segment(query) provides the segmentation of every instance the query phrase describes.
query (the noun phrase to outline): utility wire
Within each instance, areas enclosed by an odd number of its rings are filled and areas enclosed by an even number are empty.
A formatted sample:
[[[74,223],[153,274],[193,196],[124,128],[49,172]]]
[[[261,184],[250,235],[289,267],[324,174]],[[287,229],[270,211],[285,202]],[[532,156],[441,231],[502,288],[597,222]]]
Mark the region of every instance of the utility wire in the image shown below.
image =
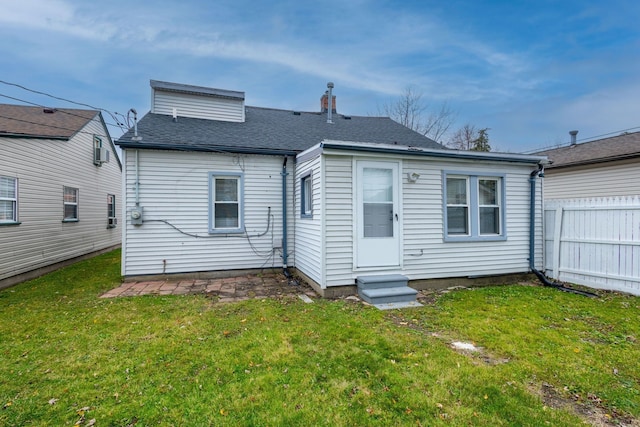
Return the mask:
[[[44,124],[26,120],[0,115],[0,118],[26,123],[39,126],[50,128],[58,129],[72,132],[80,134],[85,134],[94,136],[98,136],[106,138],[110,138],[110,136],[95,133],[86,131],[79,131],[76,129],[67,128],[48,124]],[[60,135],[58,136],[50,136],[53,138],[59,137],[64,135]],[[89,120],[94,120],[92,119],[86,119]],[[24,135],[27,136],[29,135]]]
[[[73,104],[90,108],[96,110],[102,111],[110,115],[113,120],[120,125],[121,125],[118,120],[116,116],[111,111],[84,103],[77,102],[72,100],[60,97],[44,92],[28,88],[22,85],[15,83],[8,82],[0,79],[0,83],[7,85],[16,87],[33,93],[43,95],[55,99]],[[118,127],[124,132],[128,129],[125,129],[121,126]]]
[[[51,108],[46,106],[18,98],[4,94],[0,94],[0,96],[6,98],[25,103],[30,105],[39,107],[44,108]],[[85,117],[75,113],[56,108],[55,110],[61,113],[81,118],[85,119]],[[115,125],[111,123],[105,121],[105,124],[118,127],[122,130],[121,124]],[[41,126],[49,126],[43,124]]]

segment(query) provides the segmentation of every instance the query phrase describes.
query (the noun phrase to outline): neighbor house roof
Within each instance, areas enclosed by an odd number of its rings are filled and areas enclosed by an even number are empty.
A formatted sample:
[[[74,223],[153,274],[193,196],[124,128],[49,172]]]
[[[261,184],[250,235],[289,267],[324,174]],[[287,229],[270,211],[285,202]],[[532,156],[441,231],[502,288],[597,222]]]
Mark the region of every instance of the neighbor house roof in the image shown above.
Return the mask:
[[[348,116],[334,113],[331,123],[327,123],[327,115],[322,113],[302,112],[254,107],[246,107],[245,122],[229,122],[195,118],[179,117],[174,121],[172,116],[148,113],[140,120],[137,127],[138,140],[132,128],[116,142],[123,148],[143,148],[198,151],[218,151],[279,154],[295,154],[303,151],[324,140],[335,140],[395,144],[425,148],[443,149],[442,145],[386,117]]]
[[[69,139],[95,117],[100,112],[93,110],[47,108],[31,106],[0,104],[0,136],[58,139]]]
[[[547,156],[552,163],[546,167],[547,169],[582,165],[607,162],[612,161],[640,157],[640,132],[626,133],[616,136],[567,146],[535,153],[537,155]]]

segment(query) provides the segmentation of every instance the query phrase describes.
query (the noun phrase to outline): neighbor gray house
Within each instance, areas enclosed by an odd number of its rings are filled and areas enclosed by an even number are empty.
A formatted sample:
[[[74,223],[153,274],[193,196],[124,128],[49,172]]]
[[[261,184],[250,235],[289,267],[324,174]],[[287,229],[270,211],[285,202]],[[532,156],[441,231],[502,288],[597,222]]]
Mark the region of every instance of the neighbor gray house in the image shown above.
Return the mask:
[[[72,260],[116,247],[122,242],[118,221],[121,198],[122,167],[100,111],[0,104],[0,230],[0,289],[50,271]]]
[[[528,273],[532,255],[541,266],[541,203],[531,203],[531,188],[544,157],[513,154],[452,151],[386,117],[366,117],[338,114],[332,88],[320,97],[319,111],[307,112],[245,106],[245,93],[151,80],[151,111],[116,142],[123,150],[124,180],[122,274],[128,278],[185,274],[205,276],[275,268],[300,275],[324,297],[354,292],[357,284],[376,282],[382,288],[407,282],[414,287],[432,286],[444,280]],[[538,185],[533,194],[541,195]]]

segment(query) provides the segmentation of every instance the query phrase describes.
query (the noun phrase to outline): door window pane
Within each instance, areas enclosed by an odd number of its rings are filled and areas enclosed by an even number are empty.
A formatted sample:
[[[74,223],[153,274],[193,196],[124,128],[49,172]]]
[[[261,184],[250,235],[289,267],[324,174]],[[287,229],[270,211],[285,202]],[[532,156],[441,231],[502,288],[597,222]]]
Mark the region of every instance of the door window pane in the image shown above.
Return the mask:
[[[363,168],[363,226],[364,237],[393,237],[393,170],[384,168]]]
[[[364,203],[364,237],[393,237],[393,203]]]
[[[364,202],[393,202],[393,193],[392,170],[390,169],[374,168],[363,168],[363,196]]]

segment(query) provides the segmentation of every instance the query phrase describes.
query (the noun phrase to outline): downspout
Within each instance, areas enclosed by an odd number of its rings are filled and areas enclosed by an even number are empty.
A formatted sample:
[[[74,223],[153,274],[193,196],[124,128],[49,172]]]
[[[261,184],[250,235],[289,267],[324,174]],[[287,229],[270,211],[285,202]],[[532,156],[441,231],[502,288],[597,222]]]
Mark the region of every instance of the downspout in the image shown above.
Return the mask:
[[[538,278],[542,282],[544,286],[552,287],[564,292],[572,293],[594,298],[599,295],[589,292],[575,289],[567,287],[559,283],[549,281],[544,274],[535,268],[535,225],[536,183],[537,176],[543,178],[544,174],[543,165],[539,163],[538,169],[531,172],[529,180],[530,182],[530,224],[529,259],[530,269]]]
[[[282,216],[283,214],[282,223],[283,234],[282,239],[282,250],[283,274],[288,278],[290,278],[290,274],[288,270],[287,261],[288,263],[287,232],[287,178],[288,174],[287,169],[287,162],[288,158],[285,155],[283,162],[281,175],[282,177]]]

